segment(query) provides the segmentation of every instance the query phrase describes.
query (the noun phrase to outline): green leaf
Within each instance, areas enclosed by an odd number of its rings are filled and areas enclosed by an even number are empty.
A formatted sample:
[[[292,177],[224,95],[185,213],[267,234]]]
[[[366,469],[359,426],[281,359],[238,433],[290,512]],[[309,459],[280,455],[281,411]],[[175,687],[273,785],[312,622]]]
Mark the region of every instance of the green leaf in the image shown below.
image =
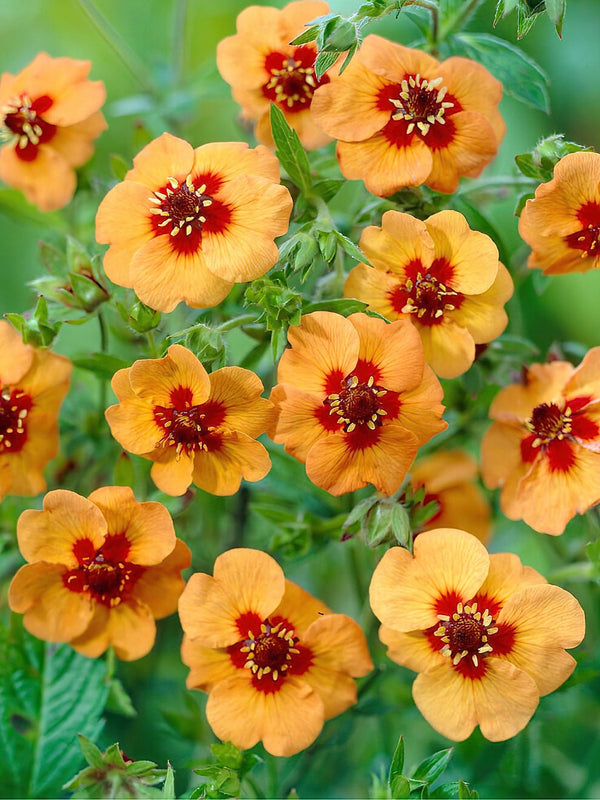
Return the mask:
[[[162,790],[162,797],[166,800],[175,800],[176,796],[175,794],[174,775],[174,771],[169,762],[167,765],[167,772]]]
[[[310,189],[311,185],[310,167],[307,156],[300,142],[298,135],[288,124],[283,113],[276,105],[272,103],[270,115],[272,132],[276,148],[276,154],[281,164],[291,178],[303,192],[307,193]]]
[[[137,713],[130,697],[124,688],[122,682],[117,678],[113,678],[110,682],[109,693],[107,701],[107,710],[125,717],[135,717]],[[134,472],[131,460],[125,452],[116,464],[127,463],[130,468],[130,481],[115,480],[115,485],[132,485],[134,477]],[[125,477],[121,474],[117,475],[117,470],[115,467],[115,479]]]
[[[461,780],[459,780],[458,795],[459,800],[475,800],[479,797],[478,793],[474,790],[470,789],[469,785]]]
[[[404,758],[404,743],[403,738],[401,735],[400,737],[394,753],[390,767],[388,778],[388,784],[392,791],[393,784],[403,778]],[[407,779],[404,779],[407,785],[408,785]],[[393,792],[394,797],[399,796],[394,793]]]
[[[124,180],[126,173],[130,170],[130,165],[122,156],[115,154],[110,154],[110,163],[111,169],[116,179],[120,181]]]
[[[350,298],[342,298],[338,299],[327,300],[310,303],[303,307],[302,313],[307,314],[316,311],[329,311],[340,314],[344,316],[364,311],[367,305],[361,301]]]
[[[90,371],[102,378],[110,380],[118,370],[131,366],[129,362],[111,354],[98,352],[88,355],[71,359],[76,367]]]
[[[358,247],[347,237],[338,230],[334,230],[333,232],[336,238],[346,253],[352,257],[356,261],[367,264],[368,266],[372,266],[366,257]]]
[[[562,28],[566,7],[566,0],[546,0],[545,4],[546,12],[554,24],[559,37],[562,37]]]
[[[453,748],[448,748],[435,753],[420,763],[415,770],[412,776],[413,779],[424,781],[428,783],[433,783],[445,770],[453,754]]]
[[[465,56],[481,63],[503,84],[505,92],[521,102],[549,114],[548,78],[546,74],[536,62],[519,48],[498,37],[483,33],[470,33],[464,32],[448,38],[452,54]]]
[[[325,179],[314,184],[313,191],[321,197],[326,203],[333,198],[345,183],[345,180],[335,179]]]
[[[292,46],[299,46],[316,40],[318,34],[320,29],[320,25],[314,25],[292,40],[289,44]]]
[[[316,78],[319,81],[324,74],[337,60],[340,54],[339,52],[328,52],[324,51],[319,53],[315,61],[314,68]]]
[[[242,752],[230,742],[223,743],[215,743],[211,745],[211,750],[214,756],[216,757],[219,764],[235,770],[239,770],[242,764]]]
[[[62,785],[81,767],[83,760],[78,733],[95,740],[101,729],[100,718],[104,709],[108,691],[105,661],[82,657],[69,646],[41,643],[22,630],[9,636],[0,629],[0,745],[3,767],[2,792],[9,797],[60,797]]]
[[[86,760],[90,766],[100,769],[104,767],[104,760],[102,752],[100,750],[88,737],[78,734],[78,738],[81,749]]]

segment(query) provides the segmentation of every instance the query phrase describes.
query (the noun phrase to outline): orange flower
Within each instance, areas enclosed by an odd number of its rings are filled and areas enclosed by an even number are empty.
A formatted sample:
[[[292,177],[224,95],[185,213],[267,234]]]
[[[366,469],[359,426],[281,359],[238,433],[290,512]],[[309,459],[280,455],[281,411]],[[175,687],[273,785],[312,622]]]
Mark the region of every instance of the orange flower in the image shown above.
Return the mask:
[[[357,623],[345,615],[331,613],[328,608],[297,585],[285,579],[283,572],[275,560],[261,551],[240,548],[227,551],[216,559],[213,577],[202,573],[192,575],[180,599],[179,611],[184,634],[181,659],[191,669],[186,686],[209,692],[206,710],[208,721],[217,736],[245,750],[262,741],[267,751],[276,756],[290,756],[309,746],[319,734],[326,720],[341,713],[356,702],[356,687],[353,678],[365,675],[373,668],[365,638]]]
[[[114,283],[134,289],[142,301],[156,310],[169,312],[181,301],[193,307],[214,306],[224,299],[235,282],[249,281],[265,274],[278,261],[278,249],[272,239],[287,232],[292,200],[288,190],[279,184],[279,162],[263,145],[251,150],[245,143],[209,143],[195,149],[185,141],[165,133],[144,148],[134,159],[134,168],[127,173],[123,182],[111,189],[100,205],[96,219],[96,240],[111,245],[104,258],[105,272]]]
[[[368,35],[345,71],[317,90],[313,99],[312,110],[317,123],[329,134],[338,139],[337,154],[342,173],[349,179],[363,179],[368,190],[376,195],[387,196],[403,187],[424,184],[440,192],[455,192],[460,176],[476,177],[493,158],[505,132],[505,126],[497,108],[502,92],[501,84],[482,66],[466,58],[452,57],[440,63],[429,54],[402,46],[375,35]]]
[[[150,473],[159,490],[172,495],[183,495],[192,482],[200,488],[217,495],[231,495],[239,489],[242,477],[249,481],[261,480],[268,472],[271,465],[266,449],[254,439],[264,431],[272,415],[272,404],[260,396],[264,386],[254,373],[240,367],[225,367],[209,374],[195,356],[181,345],[172,345],[163,359],[136,360],[131,368],[119,370],[113,377],[112,386],[120,402],[107,409],[106,417],[114,437],[127,450],[155,462]]]
[[[534,364],[525,372],[522,383],[504,387],[495,398],[490,409],[490,417],[495,420],[482,439],[482,474],[487,488],[501,487],[500,506],[509,519],[522,519],[535,530],[553,535],[560,535],[575,513],[582,513],[600,501],[600,346],[590,350],[577,369],[567,362],[556,361],[546,364]]]
[[[289,329],[288,335],[291,346],[282,356],[278,369],[278,383],[270,394],[278,410],[277,421],[268,432],[273,441],[284,444],[287,451],[306,464],[307,476],[317,485],[335,496],[372,484],[383,494],[390,495],[398,489],[420,446],[447,426],[440,418],[443,411],[441,387],[430,368],[425,364],[419,336],[410,322],[401,320],[388,325],[382,320],[358,313],[346,318],[332,312],[315,312],[303,316],[300,325]]]
[[[313,69],[317,53],[314,42],[294,47],[288,43],[303,32],[305,23],[329,13],[328,4],[319,0],[297,0],[280,9],[253,5],[244,9],[237,17],[237,34],[221,41],[217,47],[217,66],[222,76],[232,87],[233,98],[242,106],[242,119],[256,122],[255,133],[258,140],[267,146],[274,146],[270,123],[270,106],[272,102],[280,108],[290,126],[297,132],[304,147],[310,150],[326,144],[331,139],[315,123],[310,108],[313,95],[316,88],[329,82],[329,77],[324,74],[318,82]]]
[[[515,735],[529,723],[541,697],[553,691],[569,677],[577,662],[563,649],[578,646],[586,632],[583,610],[573,595],[556,586],[549,585],[537,571],[523,566],[517,556],[510,553],[489,555],[483,545],[466,531],[445,528],[422,533],[414,542],[414,556],[398,546],[387,551],[374,571],[370,589],[371,608],[383,624],[379,635],[392,660],[419,673],[412,687],[415,703],[428,722],[443,736],[462,742],[478,724],[484,737],[499,742]]]
[[[475,483],[478,471],[477,465],[474,459],[464,451],[454,450],[450,451],[440,451],[417,461],[410,471],[409,483],[414,490],[425,488],[424,504],[434,501],[438,503],[438,511],[416,533],[441,527],[455,528],[461,525],[485,544],[490,539],[490,524],[491,510],[489,504]]]
[[[7,494],[26,495],[36,495],[46,489],[43,471],[47,463],[56,456],[59,448],[58,415],[61,404],[68,390],[72,365],[67,358],[23,343],[20,335],[5,321],[0,321],[0,502]]]
[[[448,210],[437,213],[424,222],[409,215],[391,210],[383,215],[381,228],[370,226],[363,231],[359,246],[375,267],[360,264],[351,271],[345,284],[344,295],[369,303],[369,307],[391,320],[409,318],[415,325],[421,337],[426,360],[440,377],[453,378],[467,371],[474,361],[476,344],[487,343],[502,333],[508,322],[503,306],[512,294],[513,286],[509,273],[499,261],[497,248],[488,236],[470,229],[464,217],[457,212]]]
[[[534,199],[528,200],[521,214],[518,233],[533,250],[528,261],[528,267],[542,269],[545,274],[557,274],[573,272],[584,272],[600,267],[600,153],[579,152],[566,155],[555,166],[553,179],[537,187]]]
[[[92,62],[74,60],[70,58],[52,58],[45,53],[39,53],[31,63],[15,76],[4,72],[0,80],[0,143],[5,144],[0,151],[0,177],[5,183],[22,191],[30,202],[36,204],[43,212],[58,209],[70,202],[76,189],[76,176],[74,168],[87,162],[93,153],[93,140],[108,126],[99,110],[106,98],[103,82],[91,82],[87,78]]]
[[[164,506],[155,502],[138,503],[129,487],[104,487],[93,492],[87,499],[71,491],[57,490],[48,493],[44,499],[44,510],[27,510],[20,516],[17,527],[18,546],[28,563],[18,571],[9,588],[9,605],[13,611],[24,614],[24,626],[34,636],[49,641],[70,643],[77,651],[89,657],[98,657],[111,645],[122,660],[139,659],[151,650],[155,637],[155,621],[174,612],[184,585],[180,571],[190,566],[191,554],[186,545],[176,538],[170,514]]]

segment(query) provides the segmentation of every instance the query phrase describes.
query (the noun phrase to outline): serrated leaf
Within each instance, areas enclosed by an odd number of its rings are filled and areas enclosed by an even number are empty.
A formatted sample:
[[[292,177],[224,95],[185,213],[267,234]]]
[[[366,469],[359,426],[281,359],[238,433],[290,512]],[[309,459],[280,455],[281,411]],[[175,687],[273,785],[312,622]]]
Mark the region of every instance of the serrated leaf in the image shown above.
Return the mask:
[[[437,752],[421,762],[417,767],[412,775],[413,779],[424,781],[428,783],[433,783],[445,770],[453,754],[453,748],[449,748]]]
[[[288,124],[283,112],[272,102],[270,116],[272,133],[276,147],[276,154],[280,162],[290,177],[305,193],[309,191],[311,185],[310,168],[307,156],[300,142],[298,135]]]
[[[334,234],[336,238],[341,245],[345,252],[357,261],[372,266],[366,257],[358,247],[347,237],[338,230],[333,230]]]
[[[549,113],[548,77],[538,64],[522,50],[509,42],[489,34],[464,32],[448,38],[452,53],[465,56],[481,63],[502,83],[505,92],[521,102],[532,107]]]
[[[401,735],[394,753],[390,767],[388,778],[388,784],[394,798],[408,796],[403,794],[396,794],[394,787],[404,791],[404,782],[409,792],[408,781],[403,775],[404,761],[404,743],[403,738]]]
[[[515,162],[520,172],[527,177],[529,177],[541,181],[547,181],[549,178],[547,170],[543,169],[539,164],[535,163],[534,158],[532,153],[523,153],[515,156]]]
[[[318,34],[320,29],[320,25],[314,25],[292,40],[289,44],[292,46],[299,46],[316,40]]]
[[[104,709],[108,690],[105,680],[106,666],[104,661],[85,658],[66,645],[57,645],[39,642],[23,631],[18,637],[4,643],[0,656],[0,744],[3,766],[2,790],[8,797],[60,797],[62,785],[83,765],[83,757],[77,735],[81,733],[93,740],[100,733],[100,718]],[[15,719],[23,720],[21,726],[15,725]]]
[[[538,17],[540,16],[541,12],[530,12],[523,8],[520,3],[517,7],[517,38],[520,40],[530,31]]]

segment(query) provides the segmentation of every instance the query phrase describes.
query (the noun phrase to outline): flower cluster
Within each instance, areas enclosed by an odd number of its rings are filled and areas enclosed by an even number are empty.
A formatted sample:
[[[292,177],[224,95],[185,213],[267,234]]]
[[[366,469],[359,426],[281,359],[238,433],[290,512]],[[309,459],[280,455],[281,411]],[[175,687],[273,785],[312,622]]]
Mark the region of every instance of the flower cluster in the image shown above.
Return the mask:
[[[582,608],[573,596],[557,586],[548,585],[543,577],[530,567],[523,567],[517,556],[507,553],[489,555],[477,538],[462,530],[438,529],[420,534],[414,543],[414,556],[398,546],[387,550],[374,572],[369,596],[374,613],[383,623],[379,634],[392,660],[419,673],[413,685],[413,696],[419,709],[431,725],[443,735],[458,742],[467,738],[478,724],[483,735],[494,742],[510,738],[524,728],[536,710],[540,697],[553,691],[567,679],[577,663],[564,649],[576,647],[584,637],[585,623]]]
[[[182,659],[190,668],[187,686],[209,692],[206,716],[216,735],[244,749],[262,741],[266,750],[274,755],[289,756],[309,746],[320,733],[325,720],[341,713],[356,702],[356,686],[353,678],[366,675],[373,667],[363,633],[355,622],[344,614],[335,614],[299,586],[285,579],[283,572],[275,560],[261,551],[240,548],[227,551],[216,559],[213,577],[204,573],[192,575],[179,601],[179,612],[185,635],[182,647]]]

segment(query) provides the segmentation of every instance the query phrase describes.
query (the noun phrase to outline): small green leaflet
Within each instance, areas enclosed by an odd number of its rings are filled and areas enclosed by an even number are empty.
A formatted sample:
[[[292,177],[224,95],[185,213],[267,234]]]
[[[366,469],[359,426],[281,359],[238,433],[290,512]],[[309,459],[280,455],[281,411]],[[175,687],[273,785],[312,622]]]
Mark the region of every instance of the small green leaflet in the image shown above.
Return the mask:
[[[272,132],[276,148],[276,154],[281,164],[288,174],[293,182],[305,193],[309,191],[311,186],[310,167],[308,159],[297,134],[288,124],[283,113],[275,104],[271,104],[271,111],[270,115]]]

